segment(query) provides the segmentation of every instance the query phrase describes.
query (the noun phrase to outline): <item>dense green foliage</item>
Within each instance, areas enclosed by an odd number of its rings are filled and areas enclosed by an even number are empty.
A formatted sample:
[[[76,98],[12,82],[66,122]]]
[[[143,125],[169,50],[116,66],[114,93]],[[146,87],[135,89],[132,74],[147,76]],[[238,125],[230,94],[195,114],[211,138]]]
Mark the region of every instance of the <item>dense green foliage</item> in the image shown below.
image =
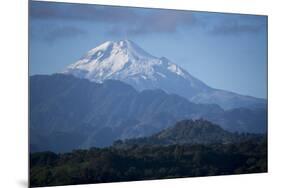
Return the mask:
[[[31,186],[45,186],[110,182],[129,181],[170,178],[220,175],[267,172],[267,143],[265,138],[257,142],[256,140],[249,140],[244,142],[229,144],[217,144],[201,145],[203,144],[187,145],[149,146],[139,146],[135,145],[125,148],[110,147],[101,149],[95,148],[88,150],[76,150],[70,153],[61,154],[57,154],[50,152],[34,153],[30,155],[31,175]]]
[[[223,129],[219,126],[208,121],[201,119],[196,120],[183,120],[178,122],[173,126],[167,128],[157,133],[147,137],[134,138],[122,140],[118,140],[114,142],[114,146],[121,148],[128,147],[134,145],[150,145],[148,146],[157,145],[172,145],[181,144],[179,145],[188,144],[213,144],[220,143],[224,144],[244,142],[248,140],[253,140],[259,141],[263,138],[263,134],[238,133],[234,133],[227,131]]]

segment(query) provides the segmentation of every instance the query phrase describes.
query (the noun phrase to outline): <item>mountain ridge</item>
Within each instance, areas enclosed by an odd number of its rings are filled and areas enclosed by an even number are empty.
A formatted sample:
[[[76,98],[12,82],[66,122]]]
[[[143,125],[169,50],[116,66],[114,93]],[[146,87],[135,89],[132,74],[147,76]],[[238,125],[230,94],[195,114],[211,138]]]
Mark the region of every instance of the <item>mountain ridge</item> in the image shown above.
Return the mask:
[[[164,57],[159,58],[152,55],[145,51],[135,43],[129,40],[121,40],[116,42],[112,41],[108,41],[87,52],[81,59],[67,67],[62,73],[65,74],[70,74],[80,78],[85,78],[91,81],[101,83],[106,80],[109,79],[119,80],[131,85],[136,89],[140,91],[148,89],[161,89],[171,94],[173,93],[186,98],[191,101],[196,103],[211,104],[217,104],[226,109],[245,107],[252,108],[256,106],[266,108],[266,100],[250,96],[241,95],[234,92],[229,92],[224,90],[212,88],[193,76],[180,66],[172,62],[168,59]]]
[[[126,140],[118,140],[113,143],[113,146],[120,148],[138,146],[166,146],[171,145],[202,144],[206,145],[211,144],[230,144],[249,141],[250,140],[256,140],[256,141],[264,139],[264,134],[249,134],[233,133],[225,130],[218,125],[214,124],[209,121],[203,119],[191,120],[187,119],[183,120],[177,122],[172,126],[166,128],[150,136],[146,137],[125,139]]]
[[[261,110],[239,109],[226,111],[222,109],[217,105],[201,104],[196,104],[191,102],[184,98],[174,94],[168,94],[161,90],[146,90],[139,92],[129,85],[120,81],[112,80],[108,80],[103,83],[99,83],[91,82],[86,79],[81,79],[71,75],[59,74],[52,75],[39,75],[30,77],[30,122],[31,144],[35,151],[42,150],[67,151],[77,148],[87,148],[93,146],[103,147],[111,144],[114,140],[127,138],[147,136],[174,124],[177,121],[184,119],[194,119],[203,118],[219,124],[225,129],[232,131],[247,132],[266,132],[266,111]]]

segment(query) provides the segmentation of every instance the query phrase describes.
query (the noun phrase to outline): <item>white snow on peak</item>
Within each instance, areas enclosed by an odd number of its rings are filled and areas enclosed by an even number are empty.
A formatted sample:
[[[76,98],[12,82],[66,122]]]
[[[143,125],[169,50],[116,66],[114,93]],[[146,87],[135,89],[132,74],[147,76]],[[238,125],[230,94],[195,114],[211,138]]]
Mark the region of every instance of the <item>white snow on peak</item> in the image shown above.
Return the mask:
[[[115,42],[113,41],[108,41],[89,51],[79,60],[75,63],[68,66],[64,72],[70,74],[74,74],[75,76],[87,78],[93,81],[101,82],[106,79],[124,79],[132,76],[142,78],[146,80],[150,79],[154,80],[156,79],[155,75],[159,75],[162,77],[167,77],[164,72],[155,71],[155,67],[162,66],[161,70],[164,68],[180,76],[185,76],[184,74],[178,66],[168,61],[170,60],[155,57],[146,52],[133,42],[129,40],[123,40]]]
[[[163,88],[161,85],[165,85],[167,81],[177,83],[179,79],[186,80],[191,87],[195,87],[199,86],[205,87],[203,83],[193,77],[186,71],[179,66],[173,63],[165,57],[158,58],[146,52],[136,44],[129,40],[122,40],[118,41],[108,41],[87,52],[81,59],[67,67],[63,73],[67,74],[71,74],[77,77],[84,78],[100,83],[107,79],[114,79],[123,81],[132,85],[141,90],[144,89]]]
[[[184,77],[185,75],[181,69],[180,67],[179,67],[175,64],[170,64],[168,68],[169,70],[175,73],[180,76]]]
[[[77,77],[89,79],[91,81],[98,82],[100,83],[108,79],[113,79],[122,81],[133,86],[138,90],[153,89],[161,89],[169,93],[177,94],[190,100],[197,103],[215,103],[220,105],[225,108],[236,106],[234,105],[238,95],[236,94],[224,91],[219,91],[208,86],[201,81],[195,78],[178,65],[173,63],[165,57],[158,58],[146,52],[133,42],[129,40],[121,40],[119,41],[108,41],[88,51],[81,59],[67,67],[62,73],[67,74],[71,74]],[[240,101],[251,101],[248,98],[242,97]]]
[[[92,57],[96,55],[96,53],[101,52],[105,53],[109,51],[112,51],[112,55],[116,54],[121,53],[130,57],[131,58],[136,58],[136,57],[145,59],[146,58],[153,58],[153,56],[149,54],[136,45],[135,43],[129,40],[121,40],[116,42],[112,41],[108,41],[95,48],[94,48],[87,53],[86,56],[87,57]]]

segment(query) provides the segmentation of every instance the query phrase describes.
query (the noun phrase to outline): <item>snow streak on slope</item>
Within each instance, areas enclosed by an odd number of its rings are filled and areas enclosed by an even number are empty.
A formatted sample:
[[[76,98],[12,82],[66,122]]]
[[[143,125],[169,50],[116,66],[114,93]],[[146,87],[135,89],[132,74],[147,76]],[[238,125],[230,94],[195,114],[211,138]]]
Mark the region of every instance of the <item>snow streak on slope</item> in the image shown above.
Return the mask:
[[[66,68],[63,72],[65,74],[71,74],[77,77],[89,79],[89,80],[100,83],[108,79],[113,79],[122,81],[134,86],[137,90],[154,89],[161,89],[169,93],[173,93],[184,97],[196,103],[210,103],[217,104],[224,108],[246,107],[258,104],[265,104],[265,100],[239,95],[234,93],[221,90],[213,89],[191,75],[185,70],[164,57],[158,58],[146,52],[133,42],[129,40],[123,40],[115,42],[113,41],[108,41],[89,51],[80,60]]]
[[[86,78],[92,81],[98,82],[102,82],[107,79],[114,79],[123,81],[132,85],[139,90],[160,88],[168,92],[173,88],[177,87],[179,92],[186,95],[180,91],[184,86],[179,84],[187,85],[184,87],[192,88],[192,90],[208,90],[209,88],[202,82],[193,77],[187,72],[176,64],[172,63],[167,58],[157,58],[149,54],[143,50],[134,43],[128,40],[123,41],[113,42],[109,41],[89,51],[85,56],[75,63],[67,67],[64,73],[74,75],[81,78]]]

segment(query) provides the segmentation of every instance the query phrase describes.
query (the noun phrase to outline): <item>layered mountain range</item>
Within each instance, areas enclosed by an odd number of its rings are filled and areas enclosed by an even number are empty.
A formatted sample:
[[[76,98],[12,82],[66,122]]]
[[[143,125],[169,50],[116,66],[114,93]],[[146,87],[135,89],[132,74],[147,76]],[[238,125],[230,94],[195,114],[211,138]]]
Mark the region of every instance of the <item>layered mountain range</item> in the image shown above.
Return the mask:
[[[52,186],[112,182],[144,180],[170,178],[267,172],[267,100],[212,88],[190,74],[180,66],[163,57],[158,58],[146,52],[133,42],[128,40],[114,42],[109,41],[91,50],[77,62],[66,67],[63,72],[50,75],[34,75],[29,77],[29,117],[30,185],[35,186]]]
[[[152,55],[145,51],[135,43],[129,40],[122,40],[116,42],[112,41],[108,41],[89,51],[79,60],[73,64],[69,65],[63,72],[65,74],[70,74],[80,78],[85,78],[94,82],[101,83],[109,79],[119,80],[132,86],[139,91],[142,91],[148,89],[160,89],[170,94],[176,94],[185,98],[195,103],[212,104],[217,104],[225,109],[230,109],[243,107],[250,108],[266,108],[266,100],[222,90],[212,88],[190,74],[180,66],[172,62],[168,59],[164,57],[159,58]]]
[[[164,57],[158,58],[146,52],[133,42],[128,40],[113,42],[106,42],[88,52],[77,62],[68,66],[62,73],[50,75],[35,75],[30,77],[30,138],[31,152],[48,150],[58,152],[64,152],[79,148],[102,147],[109,146],[116,140],[151,136],[173,125],[179,121],[189,119],[205,119],[221,127],[209,126],[207,130],[209,136],[204,136],[205,140],[197,138],[203,143],[208,141],[214,130],[218,136],[218,140],[226,140],[234,136],[223,131],[251,133],[266,133],[267,127],[267,111],[266,100],[242,95],[212,88],[190,74],[185,70]],[[196,140],[190,134],[183,140]],[[197,127],[202,132],[203,127]]]
[[[32,187],[71,185],[83,184],[129,181],[171,178],[223,175],[268,172],[267,155],[267,137],[263,135],[253,134],[244,134],[232,133],[224,130],[220,127],[208,121],[202,120],[183,120],[170,127],[148,137],[136,138],[115,141],[112,146],[101,148],[92,147],[86,150],[80,149],[65,153],[56,153],[48,151],[34,153],[30,154],[30,180]]]
[[[204,118],[219,125],[224,129],[229,131],[238,132],[265,133],[267,128],[267,110],[262,108],[248,109],[250,108],[239,108],[228,110],[222,109],[219,105],[213,104],[198,104],[191,102],[185,98],[175,94],[170,94],[160,89],[139,91],[130,85],[117,80],[106,80],[102,83],[96,83],[88,80],[75,77],[71,75],[59,74],[52,75],[36,75],[30,77],[30,137],[31,151],[44,151],[48,150],[58,152],[64,152],[79,148],[88,148],[93,146],[100,147],[111,145],[115,140],[120,139],[133,138],[147,136],[151,135],[173,125],[179,120]]]

